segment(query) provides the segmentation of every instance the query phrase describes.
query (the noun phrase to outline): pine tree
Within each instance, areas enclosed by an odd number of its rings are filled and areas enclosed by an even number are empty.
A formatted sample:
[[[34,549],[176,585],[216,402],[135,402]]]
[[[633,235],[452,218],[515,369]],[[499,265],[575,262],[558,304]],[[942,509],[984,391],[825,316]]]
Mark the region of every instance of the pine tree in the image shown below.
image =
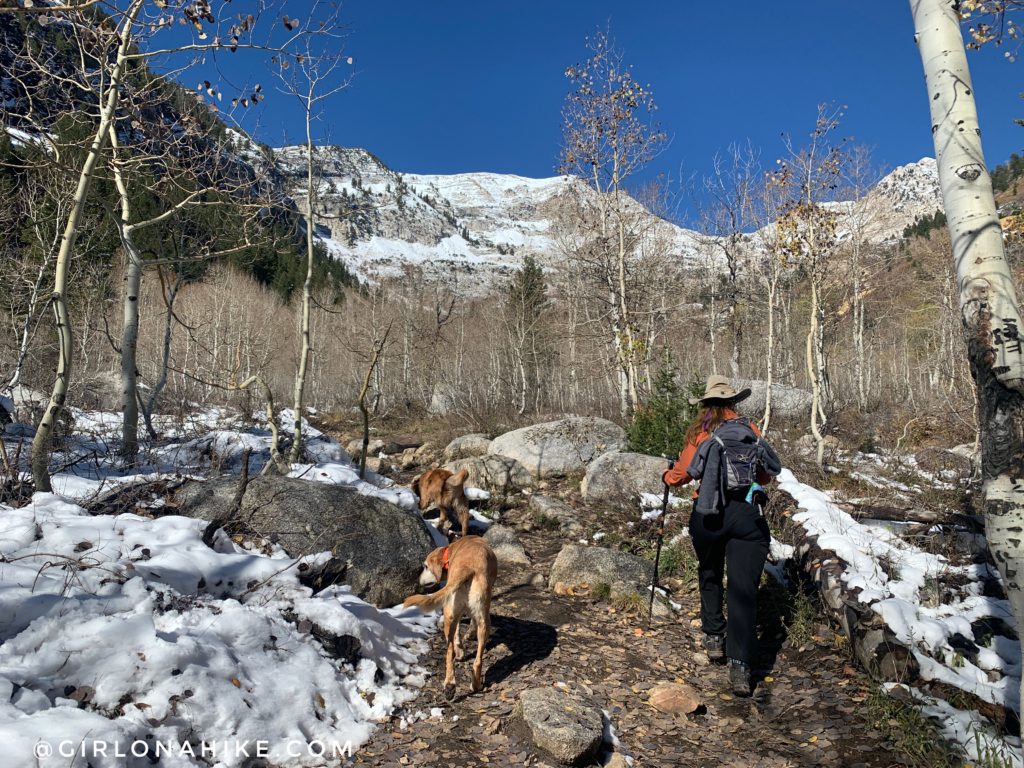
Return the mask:
[[[686,430],[697,409],[689,404],[689,396],[699,395],[702,390],[702,384],[698,376],[685,387],[679,382],[679,373],[671,352],[666,349],[653,380],[651,393],[648,399],[636,412],[632,422],[627,429],[630,450],[656,456],[677,456],[682,447]]]
[[[514,275],[509,289],[505,310],[513,367],[516,372],[515,381],[518,414],[526,412],[529,392],[533,391],[535,405],[539,402],[541,374],[549,355],[543,332],[543,324],[550,305],[543,270],[532,255],[526,254],[521,267]]]

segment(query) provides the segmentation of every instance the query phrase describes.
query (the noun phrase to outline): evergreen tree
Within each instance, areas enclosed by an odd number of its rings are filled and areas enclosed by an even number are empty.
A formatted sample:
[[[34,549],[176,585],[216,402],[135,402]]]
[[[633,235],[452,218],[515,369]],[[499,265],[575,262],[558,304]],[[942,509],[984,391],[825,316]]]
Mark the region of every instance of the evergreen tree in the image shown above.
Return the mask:
[[[517,409],[520,414],[525,413],[530,393],[532,389],[535,408],[539,401],[543,370],[551,356],[544,335],[543,327],[550,304],[547,294],[547,286],[542,268],[533,256],[528,254],[524,257],[522,265],[516,272],[509,287],[505,310],[513,367],[516,372],[515,378]]]
[[[627,428],[630,450],[649,455],[675,457],[680,452],[687,427],[696,414],[696,407],[689,404],[688,397],[700,395],[703,389],[701,380],[696,376],[686,387],[680,383],[678,370],[671,352],[666,349],[655,375],[650,396],[635,413],[632,423]]]

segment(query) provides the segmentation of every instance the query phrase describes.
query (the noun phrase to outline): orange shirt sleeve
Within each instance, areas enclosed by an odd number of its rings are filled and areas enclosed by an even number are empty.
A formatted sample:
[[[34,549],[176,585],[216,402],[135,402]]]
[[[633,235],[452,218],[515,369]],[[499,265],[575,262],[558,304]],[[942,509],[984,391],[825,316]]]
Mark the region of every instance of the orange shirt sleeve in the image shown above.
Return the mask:
[[[686,469],[692,461],[697,451],[699,443],[704,441],[699,438],[697,443],[687,443],[684,447],[675,463],[674,467],[666,472],[664,476],[664,480],[666,484],[673,487],[683,485],[692,481],[692,478],[687,474]],[[706,435],[701,434],[701,438],[706,439]]]

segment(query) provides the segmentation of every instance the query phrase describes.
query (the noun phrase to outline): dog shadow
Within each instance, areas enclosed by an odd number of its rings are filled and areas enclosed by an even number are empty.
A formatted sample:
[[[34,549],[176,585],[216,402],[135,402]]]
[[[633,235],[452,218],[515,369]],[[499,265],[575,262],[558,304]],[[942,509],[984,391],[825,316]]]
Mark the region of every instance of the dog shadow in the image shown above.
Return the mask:
[[[491,631],[487,649],[492,651],[496,647],[503,644],[509,649],[510,653],[487,668],[484,679],[486,685],[499,684],[531,663],[549,656],[557,644],[558,637],[556,628],[550,624],[507,616],[491,614]]]

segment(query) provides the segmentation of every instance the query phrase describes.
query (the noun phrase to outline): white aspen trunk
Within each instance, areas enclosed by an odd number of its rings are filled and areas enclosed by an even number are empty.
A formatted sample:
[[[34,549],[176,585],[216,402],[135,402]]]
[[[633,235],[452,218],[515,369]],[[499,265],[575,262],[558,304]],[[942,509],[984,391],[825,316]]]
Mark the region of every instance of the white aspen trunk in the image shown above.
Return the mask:
[[[832,402],[831,386],[825,362],[824,343],[824,316],[819,301],[814,341],[815,364],[817,371],[817,378],[821,395],[819,399],[819,416],[823,427],[827,421],[827,408]]]
[[[139,328],[139,302],[142,278],[142,264],[134,248],[128,246],[126,241],[126,267],[123,303],[123,317],[120,364],[122,405],[123,413],[121,454],[126,460],[133,461],[138,452],[138,425],[137,352]]]
[[[775,300],[778,282],[778,276],[777,269],[773,268],[773,273],[769,282],[768,301],[768,316],[766,362],[766,382],[765,409],[762,421],[762,432],[767,435],[770,425],[773,399],[772,394],[774,371],[773,363],[775,340],[774,326],[775,312]]]
[[[816,460],[820,468],[823,464],[824,437],[818,422],[821,409],[821,397],[822,393],[816,361],[815,349],[818,331],[818,306],[817,283],[812,275],[811,282],[811,305],[810,312],[811,322],[806,339],[806,366],[812,392],[811,423],[811,431],[816,443]]]
[[[127,187],[124,180],[118,155],[119,149],[116,122],[112,121],[109,128],[113,173],[120,200],[121,217],[118,228],[125,256],[124,290],[122,299],[123,313],[120,353],[121,398],[122,414],[122,438],[121,455],[129,462],[133,461],[138,451],[137,351],[139,327],[139,303],[143,270],[140,256],[134,242],[131,229],[131,206]]]
[[[972,85],[956,6],[949,0],[909,0],[924,69],[941,190],[951,239],[960,295],[960,307],[973,377],[977,386],[977,410],[980,433],[986,536],[1018,624],[1024,621],[1022,529],[1024,525],[1024,361],[1020,339],[1021,317],[1013,281],[1006,259],[989,175],[984,161]]]
[[[108,140],[108,131],[117,107],[121,77],[133,37],[132,33],[135,20],[143,4],[142,0],[135,0],[129,7],[120,28],[120,41],[107,86],[108,90],[99,117],[99,122],[81,170],[55,264],[53,301],[58,339],[58,363],[50,399],[38,426],[32,444],[31,467],[35,491],[53,492],[48,464],[51,440],[55,425],[63,409],[72,371],[73,332],[67,302],[67,281],[69,264],[77,239],[79,227],[97,164]]]
[[[866,412],[868,407],[867,396],[867,388],[865,368],[866,353],[864,340],[865,328],[865,308],[863,299],[859,297],[859,278],[855,289],[854,320],[855,374],[857,387],[858,405],[861,412]]]
[[[710,298],[709,317],[709,333],[710,347],[711,369],[711,374],[717,374],[716,353],[716,318],[715,293],[713,287]]]
[[[628,411],[623,417],[627,420],[631,419],[633,414],[639,406],[639,398],[637,386],[636,346],[627,298],[626,262],[627,258],[624,224],[620,215],[617,228],[618,241],[617,266],[618,291],[625,350],[624,370],[626,379],[626,393],[628,401]]]
[[[310,314],[314,256],[315,208],[317,197],[313,184],[313,146],[311,134],[311,124],[313,104],[313,84],[311,80],[306,96],[305,107],[306,152],[307,154],[306,274],[303,286],[300,333],[300,353],[293,391],[294,429],[293,440],[287,461],[289,465],[298,461],[302,446],[302,433],[303,401],[307,371],[311,349]]]
[[[36,317],[35,309],[38,301],[46,271],[50,262],[50,255],[48,254],[42,261],[27,304],[26,316],[22,325],[16,362],[11,377],[5,386],[7,390],[13,392],[20,382],[24,366],[33,336]]]
[[[174,317],[174,303],[183,280],[179,274],[167,293],[166,302],[166,309],[161,358],[156,381],[142,410],[144,421],[150,438],[156,440],[158,436],[152,421],[153,412],[158,398],[167,384]]]

